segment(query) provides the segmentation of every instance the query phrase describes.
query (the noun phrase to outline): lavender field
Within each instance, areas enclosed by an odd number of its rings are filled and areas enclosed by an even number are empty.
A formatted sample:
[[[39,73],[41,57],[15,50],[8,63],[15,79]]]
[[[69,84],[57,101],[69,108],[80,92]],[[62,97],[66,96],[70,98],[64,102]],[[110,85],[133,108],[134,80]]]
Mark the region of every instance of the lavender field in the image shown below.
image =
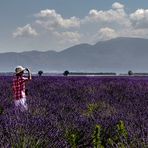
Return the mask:
[[[114,148],[118,147],[125,148],[144,148],[148,147],[148,77],[76,77],[53,76],[49,77],[33,77],[32,81],[28,83],[27,87],[29,90],[28,100],[27,101],[29,108],[28,112],[18,112],[15,110],[12,96],[12,77],[0,77],[0,147],[3,148],[11,147],[18,148],[34,147],[64,148],[98,148],[102,147]]]

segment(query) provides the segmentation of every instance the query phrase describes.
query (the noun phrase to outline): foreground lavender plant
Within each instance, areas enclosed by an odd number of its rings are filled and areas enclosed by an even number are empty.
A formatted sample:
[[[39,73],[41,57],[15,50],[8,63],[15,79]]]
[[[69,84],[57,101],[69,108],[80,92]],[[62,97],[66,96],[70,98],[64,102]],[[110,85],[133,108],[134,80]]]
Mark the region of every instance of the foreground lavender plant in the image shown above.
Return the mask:
[[[28,84],[28,98],[27,102],[29,107],[29,111],[25,113],[16,113],[14,106],[11,87],[12,81],[12,77],[0,77],[0,147],[8,147],[29,143],[31,145],[44,145],[44,147],[58,147],[62,148],[74,146],[75,147],[93,147],[93,141],[92,136],[94,132],[94,127],[97,125],[101,125],[101,131],[100,135],[101,143],[104,147],[124,146],[133,147],[146,147],[148,143],[148,121],[147,117],[148,115],[147,111],[148,101],[148,77],[33,77],[33,81]]]

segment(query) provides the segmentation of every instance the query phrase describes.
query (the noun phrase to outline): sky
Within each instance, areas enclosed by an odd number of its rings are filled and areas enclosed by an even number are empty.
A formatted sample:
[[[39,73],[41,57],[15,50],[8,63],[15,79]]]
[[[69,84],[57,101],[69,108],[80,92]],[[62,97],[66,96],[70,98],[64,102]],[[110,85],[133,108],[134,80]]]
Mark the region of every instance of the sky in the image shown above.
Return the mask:
[[[106,40],[118,37],[131,37],[148,38],[148,0],[83,0],[0,0],[0,52],[18,52],[35,50],[42,51],[52,50],[58,52],[75,45],[83,43],[94,44],[100,41]]]

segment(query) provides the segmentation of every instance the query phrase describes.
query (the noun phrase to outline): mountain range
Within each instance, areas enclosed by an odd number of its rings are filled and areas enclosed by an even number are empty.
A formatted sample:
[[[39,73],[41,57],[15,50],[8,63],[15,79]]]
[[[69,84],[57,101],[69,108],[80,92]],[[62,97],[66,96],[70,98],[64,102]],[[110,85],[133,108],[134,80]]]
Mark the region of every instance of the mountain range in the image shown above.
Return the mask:
[[[70,71],[85,72],[115,72],[132,70],[135,71],[148,71],[148,39],[136,38],[120,37],[113,39],[104,41],[100,41],[93,45],[87,44],[81,44],[73,46],[64,50],[60,52],[52,51],[46,51],[42,52],[33,50],[35,51],[19,52],[21,53],[14,52],[0,53],[0,72],[12,72],[17,65],[21,65],[25,67],[30,67],[33,72],[37,72],[41,70],[48,72],[62,72],[66,70]]]

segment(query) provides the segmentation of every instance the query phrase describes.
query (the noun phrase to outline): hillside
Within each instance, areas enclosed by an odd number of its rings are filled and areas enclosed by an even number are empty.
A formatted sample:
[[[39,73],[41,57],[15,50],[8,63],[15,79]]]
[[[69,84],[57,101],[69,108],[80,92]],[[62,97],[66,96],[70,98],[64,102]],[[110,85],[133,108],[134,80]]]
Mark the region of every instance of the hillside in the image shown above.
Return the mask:
[[[112,40],[103,41],[99,42],[94,45],[84,44],[80,44],[66,49],[60,52],[48,51],[44,52],[34,51],[18,53],[13,52],[9,53],[1,53],[0,56],[0,71],[13,71],[14,67],[17,65],[22,65],[26,67],[26,66],[31,68],[34,72],[39,70],[48,71],[62,71],[66,70],[73,71],[93,71],[97,72],[104,71],[114,71],[112,72],[121,71],[126,71],[130,69],[133,70],[142,71],[146,71],[148,68],[148,39],[133,38],[119,37],[121,38],[110,39]]]

